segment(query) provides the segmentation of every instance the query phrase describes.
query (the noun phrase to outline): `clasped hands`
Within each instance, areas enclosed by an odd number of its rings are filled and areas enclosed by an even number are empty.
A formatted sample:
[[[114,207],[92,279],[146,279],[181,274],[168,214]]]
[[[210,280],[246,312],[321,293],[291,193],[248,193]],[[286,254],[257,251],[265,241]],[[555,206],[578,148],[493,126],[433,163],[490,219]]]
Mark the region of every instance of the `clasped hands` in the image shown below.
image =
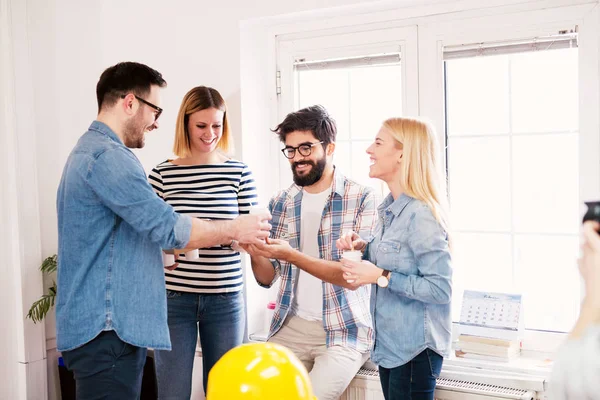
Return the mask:
[[[355,262],[342,258],[341,260],[344,280],[351,282],[357,287],[363,285],[376,283],[378,277],[381,276],[382,270],[375,265],[368,261]],[[252,256],[260,256],[268,258],[281,260],[289,262],[291,258],[296,250],[291,247],[287,241],[280,239],[276,239],[266,238],[265,243],[255,244],[241,244],[238,246]],[[336,248],[339,250],[356,250],[363,251],[366,246],[366,242],[360,238],[358,234],[354,232],[348,232],[340,237],[336,242]]]
[[[273,259],[288,261],[290,256],[292,255],[295,250],[291,247],[287,241],[280,239],[272,239],[267,237],[264,243],[244,244],[239,243],[239,248],[253,256],[260,256]]]
[[[240,244],[253,244],[260,243],[267,238],[272,227],[268,221],[273,217],[268,210],[263,211],[259,210],[258,212],[247,215],[242,215],[233,220],[227,222],[228,225],[221,225],[221,229],[227,231],[235,239],[230,242],[221,246],[230,247],[235,250],[240,251]],[[195,249],[178,249],[162,250],[166,254],[170,254],[174,255],[174,264],[163,267],[171,272],[178,267],[178,263],[179,253]]]

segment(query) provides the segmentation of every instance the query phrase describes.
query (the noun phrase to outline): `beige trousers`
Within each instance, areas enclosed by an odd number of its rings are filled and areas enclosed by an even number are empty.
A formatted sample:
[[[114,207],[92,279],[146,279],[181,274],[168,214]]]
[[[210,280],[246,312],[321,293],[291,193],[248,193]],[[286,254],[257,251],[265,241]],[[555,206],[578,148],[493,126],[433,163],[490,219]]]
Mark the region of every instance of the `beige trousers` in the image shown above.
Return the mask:
[[[320,321],[308,321],[296,316],[287,318],[282,327],[269,341],[287,347],[303,362],[308,372],[312,383],[314,395],[320,400],[337,400],[344,391],[361,367],[369,357],[369,352],[363,353],[347,347],[339,346],[326,347],[326,334]]]

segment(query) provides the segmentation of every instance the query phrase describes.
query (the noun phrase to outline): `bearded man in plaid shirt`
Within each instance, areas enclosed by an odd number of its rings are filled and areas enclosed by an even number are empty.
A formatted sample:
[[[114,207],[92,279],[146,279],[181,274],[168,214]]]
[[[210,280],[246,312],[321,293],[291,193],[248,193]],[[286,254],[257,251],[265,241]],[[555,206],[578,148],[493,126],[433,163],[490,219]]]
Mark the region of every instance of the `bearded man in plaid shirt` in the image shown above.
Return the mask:
[[[243,245],[244,249],[251,255],[253,272],[260,286],[269,287],[281,278],[275,313],[271,323],[268,341],[283,345],[293,351],[304,364],[309,372],[315,395],[319,400],[338,399],[368,357],[374,341],[373,327],[370,312],[370,285],[358,287],[344,280],[339,260],[342,253],[336,249],[336,241],[344,232],[355,231],[364,239],[368,239],[376,222],[376,202],[373,190],[348,179],[333,164],[337,128],[334,120],[322,106],[311,106],[290,114],[274,129],[285,146],[282,152],[289,161],[293,172],[294,184],[274,196],[268,205],[272,216],[270,237],[265,245]]]

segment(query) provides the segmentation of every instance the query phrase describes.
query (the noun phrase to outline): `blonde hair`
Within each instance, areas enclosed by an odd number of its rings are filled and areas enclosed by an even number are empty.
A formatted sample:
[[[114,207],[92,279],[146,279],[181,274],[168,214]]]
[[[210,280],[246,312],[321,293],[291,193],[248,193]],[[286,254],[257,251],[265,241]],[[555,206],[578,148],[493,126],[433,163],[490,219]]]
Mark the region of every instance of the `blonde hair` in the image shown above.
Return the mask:
[[[214,108],[223,111],[223,127],[222,136],[217,145],[218,149],[225,153],[229,153],[232,140],[227,114],[227,108],[224,100],[217,90],[206,86],[198,86],[187,92],[182,101],[177,117],[173,153],[179,157],[183,158],[191,155],[190,143],[188,129],[189,116],[194,113],[205,109]]]
[[[437,143],[434,128],[429,124],[420,120],[408,118],[391,118],[384,121],[383,125],[403,149],[401,168],[401,185],[405,194],[421,201],[428,205],[433,215],[448,235],[449,233],[448,201],[444,191],[443,181],[440,176],[438,157]]]

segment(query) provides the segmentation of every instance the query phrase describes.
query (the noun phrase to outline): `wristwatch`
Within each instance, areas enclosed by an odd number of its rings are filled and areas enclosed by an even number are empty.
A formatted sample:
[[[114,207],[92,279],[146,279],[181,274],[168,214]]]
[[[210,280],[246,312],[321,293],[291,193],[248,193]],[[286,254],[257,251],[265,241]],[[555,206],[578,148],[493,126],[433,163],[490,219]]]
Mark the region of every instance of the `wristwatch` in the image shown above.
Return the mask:
[[[388,275],[389,277],[390,271],[388,270],[383,270],[382,275],[378,277],[376,282],[378,286],[382,288],[386,288],[389,284],[389,280]]]

